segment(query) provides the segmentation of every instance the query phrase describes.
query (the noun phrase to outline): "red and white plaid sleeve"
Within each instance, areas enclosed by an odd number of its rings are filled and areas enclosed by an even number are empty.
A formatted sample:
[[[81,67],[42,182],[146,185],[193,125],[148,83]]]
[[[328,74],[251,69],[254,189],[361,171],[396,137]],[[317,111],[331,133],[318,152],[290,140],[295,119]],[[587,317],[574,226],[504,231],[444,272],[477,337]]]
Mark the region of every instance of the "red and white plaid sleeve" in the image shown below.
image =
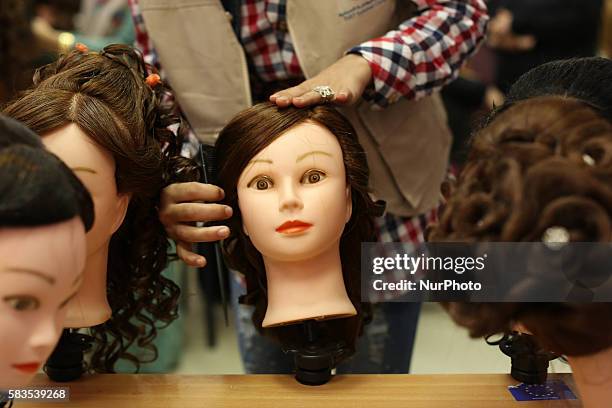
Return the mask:
[[[163,80],[167,79],[159,61],[157,53],[149,36],[143,19],[138,0],[128,0],[129,5],[135,29],[135,42],[134,47],[141,51],[145,62],[155,67]],[[194,157],[198,149],[199,143],[195,134],[186,121],[184,124],[188,130],[187,136],[183,143],[181,154],[186,157]],[[170,94],[166,94],[162,103],[170,103],[174,102],[174,95]],[[180,106],[176,103],[177,108],[180,113]],[[175,133],[177,129],[172,129]],[[181,113],[183,117],[185,116]]]
[[[140,9],[138,0],[128,0],[131,14],[135,30],[135,42],[134,46],[142,52],[145,62],[154,66],[160,71],[159,61],[157,55],[147,31]]]
[[[460,68],[467,57],[473,53],[484,37],[488,20],[487,8],[483,0],[413,0],[419,10],[416,16],[402,23],[397,30],[390,31],[382,37],[368,41],[348,51],[362,56],[368,60],[373,74],[373,87],[364,92],[364,97],[380,107],[396,102],[401,96],[411,99],[418,99],[439,89],[457,76]]]

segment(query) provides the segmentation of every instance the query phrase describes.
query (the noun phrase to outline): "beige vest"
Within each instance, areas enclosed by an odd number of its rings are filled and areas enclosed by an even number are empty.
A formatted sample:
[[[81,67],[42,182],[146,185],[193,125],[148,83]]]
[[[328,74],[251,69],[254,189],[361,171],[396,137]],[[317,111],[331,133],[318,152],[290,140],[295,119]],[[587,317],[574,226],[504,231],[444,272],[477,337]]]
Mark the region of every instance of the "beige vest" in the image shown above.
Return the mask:
[[[241,45],[233,32],[229,14],[225,12],[219,0],[140,0],[140,6],[144,20],[163,67],[185,115],[201,141],[212,144],[221,129],[235,114],[251,105],[251,100],[246,59]],[[439,202],[439,187],[445,175],[451,140],[444,109],[439,98],[436,94],[417,101],[400,100],[384,110],[375,110],[364,100],[355,107],[342,109],[358,132],[360,141],[367,153],[373,194],[387,202],[387,210],[394,214],[408,216],[422,213],[434,207]],[[306,77],[311,77],[340,58],[346,50],[360,43],[379,36],[396,27],[413,5],[407,0],[287,0],[287,23],[301,67]]]

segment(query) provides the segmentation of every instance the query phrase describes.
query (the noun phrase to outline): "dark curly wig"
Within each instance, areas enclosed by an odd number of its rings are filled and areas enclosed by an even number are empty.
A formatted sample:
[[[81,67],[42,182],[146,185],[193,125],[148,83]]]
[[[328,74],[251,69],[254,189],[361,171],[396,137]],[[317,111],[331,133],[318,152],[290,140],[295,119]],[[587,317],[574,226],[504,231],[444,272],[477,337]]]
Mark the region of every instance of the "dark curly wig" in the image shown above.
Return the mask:
[[[144,83],[149,71],[140,54],[130,47],[121,45],[109,45],[100,53],[73,51],[37,71],[34,77],[34,87],[5,108],[5,114],[17,119],[42,136],[73,122],[98,144],[111,153],[116,163],[115,175],[118,193],[130,194],[131,198],[125,219],[110,241],[108,264],[107,293],[112,312],[111,320],[90,329],[97,341],[91,360],[91,369],[100,372],[112,372],[118,358],[126,358],[139,365],[138,359],[126,351],[132,344],[149,349],[156,359],[157,351],[152,343],[159,324],[167,324],[176,318],[179,289],[174,283],[160,275],[167,263],[169,242],[164,229],[158,218],[157,210],[161,189],[172,182],[199,180],[198,169],[190,160],[180,157],[181,128],[176,136],[167,126],[180,123],[171,104],[163,104],[162,99],[167,90],[160,82],[152,87]]]
[[[532,98],[517,102],[500,113],[474,137],[468,161],[440,218],[439,224],[430,231],[428,239],[432,241],[494,241],[527,242],[541,241],[546,230],[551,227],[564,227],[569,233],[570,241],[612,242],[612,125],[586,103],[572,98],[551,96]],[[534,334],[541,346],[549,350],[570,356],[592,354],[612,346],[612,303],[446,303],[445,307],[457,323],[468,328],[472,337],[511,332],[515,323],[519,322]]]
[[[231,266],[245,275],[247,286],[247,293],[241,302],[255,306],[253,320],[255,327],[266,335],[285,344],[291,343],[302,333],[292,333],[292,325],[262,329],[262,323],[267,307],[267,280],[262,256],[244,233],[238,201],[237,185],[239,177],[252,158],[292,127],[308,121],[318,123],[330,130],[337,138],[342,150],[346,170],[347,184],[351,188],[352,214],[340,240],[340,250],[344,281],[348,296],[358,312],[357,317],[337,320],[332,324],[340,337],[346,338],[349,343],[354,341],[362,326],[363,318],[369,316],[369,306],[361,303],[360,258],[354,254],[359,253],[361,242],[375,241],[373,218],[379,209],[368,194],[369,171],[364,150],[358,142],[356,133],[348,121],[333,108],[326,106],[317,106],[306,108],[279,108],[271,103],[261,103],[243,111],[231,120],[221,132],[216,144],[219,186],[226,192],[224,202],[235,210],[227,223],[230,229],[230,236],[223,242],[226,258]]]

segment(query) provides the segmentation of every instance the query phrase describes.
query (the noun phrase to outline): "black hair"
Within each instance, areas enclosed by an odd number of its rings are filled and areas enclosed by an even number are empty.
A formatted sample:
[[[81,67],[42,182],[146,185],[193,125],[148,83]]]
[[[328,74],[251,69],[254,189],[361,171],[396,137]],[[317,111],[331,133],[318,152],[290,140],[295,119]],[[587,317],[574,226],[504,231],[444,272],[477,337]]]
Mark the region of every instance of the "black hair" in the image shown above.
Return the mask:
[[[7,227],[48,225],[64,221],[79,215],[87,231],[90,229],[94,220],[94,211],[93,202],[87,190],[69,168],[56,156],[45,150],[38,136],[19,122],[0,115],[0,226]]]
[[[601,57],[587,57],[555,61],[543,64],[525,73],[511,86],[503,105],[493,111],[487,121],[488,124],[497,114],[518,102],[530,98],[544,96],[564,96],[580,100],[596,110],[603,117],[612,122],[612,60]]]

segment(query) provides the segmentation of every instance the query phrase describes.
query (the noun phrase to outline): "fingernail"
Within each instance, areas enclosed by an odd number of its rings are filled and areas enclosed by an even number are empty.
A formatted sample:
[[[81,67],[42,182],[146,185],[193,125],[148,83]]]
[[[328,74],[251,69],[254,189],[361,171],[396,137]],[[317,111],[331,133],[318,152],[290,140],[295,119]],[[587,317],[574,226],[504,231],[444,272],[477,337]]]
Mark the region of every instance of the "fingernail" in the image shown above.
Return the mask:
[[[228,236],[229,234],[229,228],[224,226],[225,227],[220,227],[217,231],[217,235],[222,238],[224,238]]]
[[[303,101],[303,98],[299,97],[297,97],[293,98],[294,103],[295,102],[298,102],[299,103]]]
[[[205,259],[202,257],[196,257],[192,258],[193,262],[198,266],[201,267],[205,265]]]
[[[232,216],[233,212],[232,208],[227,206],[225,208],[225,215],[229,217]]]
[[[218,192],[220,199],[223,199],[225,197],[225,193],[224,193],[223,189],[219,188],[219,192]]]
[[[281,96],[277,98],[277,102],[288,102],[288,98],[284,96]]]

